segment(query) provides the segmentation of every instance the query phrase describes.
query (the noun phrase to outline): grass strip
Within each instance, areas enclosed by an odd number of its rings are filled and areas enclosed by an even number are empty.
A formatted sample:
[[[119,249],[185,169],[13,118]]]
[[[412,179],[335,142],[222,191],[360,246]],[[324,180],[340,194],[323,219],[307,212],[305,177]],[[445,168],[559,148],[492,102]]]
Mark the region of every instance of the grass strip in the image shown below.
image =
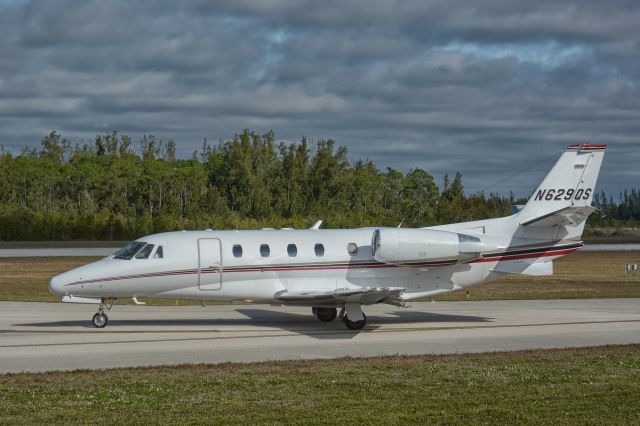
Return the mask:
[[[636,279],[625,277],[623,263],[640,263],[640,252],[630,251],[613,251],[573,253],[554,262],[555,275],[538,277],[519,275],[513,275],[501,278],[494,282],[480,285],[470,288],[468,296],[465,290],[438,296],[435,300],[512,300],[621,297],[640,297],[640,273]],[[25,301],[45,301],[58,302],[59,298],[48,293],[48,283],[50,278],[57,274],[98,259],[94,257],[34,257],[32,258],[0,258],[0,300]],[[176,300],[157,300],[147,300],[148,304],[163,305],[176,305]],[[117,303],[132,303],[126,298]],[[193,304],[193,302],[181,301],[178,304]]]
[[[640,420],[640,345],[437,356],[410,356],[239,364],[203,365],[26,374],[0,375],[0,423],[13,424],[35,423],[58,424],[100,423],[261,424],[267,423],[310,424],[342,423],[355,424],[599,424],[637,424]]]

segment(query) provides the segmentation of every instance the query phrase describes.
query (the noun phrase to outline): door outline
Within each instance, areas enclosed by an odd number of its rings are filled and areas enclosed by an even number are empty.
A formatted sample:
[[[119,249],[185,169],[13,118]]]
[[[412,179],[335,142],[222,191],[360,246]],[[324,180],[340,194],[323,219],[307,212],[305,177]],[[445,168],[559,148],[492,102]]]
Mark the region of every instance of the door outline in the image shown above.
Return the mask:
[[[214,291],[221,290],[223,275],[223,260],[221,240],[218,238],[202,238],[197,240],[198,256],[198,266],[197,270],[198,276],[198,289],[202,291]],[[217,264],[215,262],[209,265],[205,264],[203,266],[202,251],[203,253],[201,242],[202,241],[212,242],[213,241],[217,242],[218,255],[219,253]],[[209,283],[202,283],[202,270],[207,268],[217,268],[217,279]]]

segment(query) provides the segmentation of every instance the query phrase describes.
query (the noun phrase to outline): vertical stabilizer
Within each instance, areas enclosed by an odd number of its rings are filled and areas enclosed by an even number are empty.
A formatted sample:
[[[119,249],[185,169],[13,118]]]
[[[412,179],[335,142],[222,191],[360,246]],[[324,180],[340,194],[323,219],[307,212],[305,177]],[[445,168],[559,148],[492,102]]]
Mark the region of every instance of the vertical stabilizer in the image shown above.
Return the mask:
[[[519,225],[528,226],[584,225],[584,221],[593,210],[591,204],[606,145],[585,143],[581,145],[571,145],[561,156],[524,207],[518,214]]]

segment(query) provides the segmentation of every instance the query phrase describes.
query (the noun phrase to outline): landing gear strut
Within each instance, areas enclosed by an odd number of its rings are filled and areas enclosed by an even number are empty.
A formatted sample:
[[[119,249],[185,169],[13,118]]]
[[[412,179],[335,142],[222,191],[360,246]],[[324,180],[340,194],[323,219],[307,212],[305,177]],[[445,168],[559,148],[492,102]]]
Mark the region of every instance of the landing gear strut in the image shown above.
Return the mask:
[[[102,298],[100,304],[98,308],[98,312],[93,316],[92,321],[93,326],[97,328],[103,328],[107,325],[108,321],[108,317],[104,311],[105,310],[110,311],[113,306],[116,302],[118,298]]]
[[[347,303],[342,309],[339,315],[339,317],[347,328],[353,330],[359,330],[363,329],[366,324],[367,320],[365,314],[362,312],[360,303]]]
[[[337,309],[335,308],[317,307],[313,307],[312,310],[313,314],[316,315],[317,319],[323,322],[330,322],[335,320],[337,316]]]

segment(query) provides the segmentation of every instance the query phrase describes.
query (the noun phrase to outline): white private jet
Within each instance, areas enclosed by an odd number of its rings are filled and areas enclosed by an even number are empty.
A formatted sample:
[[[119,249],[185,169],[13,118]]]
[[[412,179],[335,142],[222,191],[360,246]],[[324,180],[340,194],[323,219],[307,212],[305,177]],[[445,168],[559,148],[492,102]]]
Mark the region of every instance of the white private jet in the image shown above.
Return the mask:
[[[348,329],[359,330],[365,326],[366,318],[361,306],[382,303],[402,306],[408,301],[464,289],[508,274],[549,275],[553,272],[552,261],[582,248],[581,236],[587,217],[595,210],[590,204],[606,145],[584,143],[569,146],[523,208],[507,217],[415,229],[388,228],[320,229],[320,222],[307,230],[187,231],[160,233],[138,239],[106,258],[61,274],[51,279],[49,289],[52,294],[63,296],[63,301],[100,304],[92,320],[94,327],[106,327],[108,320],[107,313],[118,298],[132,298],[137,304],[140,297],[206,300],[244,300],[281,305],[309,306],[320,321],[333,321],[338,315]]]

